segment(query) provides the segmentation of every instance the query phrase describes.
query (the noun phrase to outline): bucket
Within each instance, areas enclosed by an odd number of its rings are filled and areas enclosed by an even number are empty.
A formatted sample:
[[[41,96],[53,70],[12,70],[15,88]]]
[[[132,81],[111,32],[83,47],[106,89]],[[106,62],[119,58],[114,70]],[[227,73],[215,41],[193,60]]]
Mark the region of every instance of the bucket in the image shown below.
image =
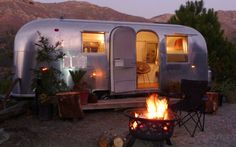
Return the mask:
[[[46,121],[51,120],[53,117],[53,104],[40,104],[38,108],[38,114],[39,120]]]

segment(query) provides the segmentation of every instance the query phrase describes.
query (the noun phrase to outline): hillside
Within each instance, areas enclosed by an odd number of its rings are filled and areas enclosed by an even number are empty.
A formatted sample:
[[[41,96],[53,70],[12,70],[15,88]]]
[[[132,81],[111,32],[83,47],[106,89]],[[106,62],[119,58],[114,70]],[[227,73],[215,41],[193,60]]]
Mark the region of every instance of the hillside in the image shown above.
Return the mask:
[[[58,18],[62,17],[65,18],[88,19],[109,20],[130,21],[143,22],[150,21],[142,17],[133,16],[118,12],[112,9],[105,7],[100,7],[96,5],[91,4],[87,2],[77,1],[70,1],[59,3],[44,3],[34,2],[30,0],[0,0],[0,33],[2,33],[9,29],[18,30],[20,26],[21,26],[27,22],[35,19],[46,18]]]
[[[236,43],[236,11],[220,11],[222,10],[218,11],[217,12],[218,19],[220,23],[222,28],[224,31],[224,35],[231,41],[235,43]],[[165,14],[157,16],[156,16],[150,19],[151,21],[159,23],[165,23],[170,19],[173,14]]]
[[[217,11],[217,16],[218,14],[219,21],[221,24],[221,26],[224,31],[226,37],[230,40],[236,43],[236,11]]]
[[[62,17],[65,18],[86,19],[109,20],[122,21],[145,22],[157,22],[166,23],[173,14],[165,14],[154,17],[150,19],[146,19],[142,17],[134,16],[125,14],[114,10],[107,7],[101,7],[87,2],[79,1],[70,1],[58,3],[43,3],[35,2],[31,0],[0,0],[0,35],[0,40],[6,31],[12,30],[15,32],[24,24],[30,21],[35,19],[48,18],[58,18]],[[232,41],[236,42],[236,11],[217,11],[218,13],[219,20],[227,38]]]

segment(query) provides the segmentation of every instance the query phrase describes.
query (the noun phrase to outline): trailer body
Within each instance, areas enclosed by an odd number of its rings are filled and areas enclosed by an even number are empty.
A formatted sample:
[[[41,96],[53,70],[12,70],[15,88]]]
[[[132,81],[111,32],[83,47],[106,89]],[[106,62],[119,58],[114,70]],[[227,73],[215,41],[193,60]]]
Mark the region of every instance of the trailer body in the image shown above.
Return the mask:
[[[21,82],[16,86],[12,92],[12,96],[29,97],[34,97],[34,92],[31,86],[33,77],[32,70],[37,67],[36,58],[37,48],[35,44],[39,39],[37,32],[48,38],[52,44],[61,41],[61,47],[66,55],[63,60],[53,65],[63,73],[63,78],[68,86],[72,87],[73,83],[68,70],[85,69],[87,72],[83,80],[86,81],[89,86],[94,93],[105,92],[111,95],[134,93],[143,93],[161,91],[173,91],[178,88],[181,79],[208,80],[208,69],[207,48],[206,43],[202,35],[194,29],[186,26],[166,24],[144,23],[109,21],[102,21],[67,19],[43,19],[32,21],[24,25],[16,34],[14,46],[14,59],[15,77],[21,79]]]

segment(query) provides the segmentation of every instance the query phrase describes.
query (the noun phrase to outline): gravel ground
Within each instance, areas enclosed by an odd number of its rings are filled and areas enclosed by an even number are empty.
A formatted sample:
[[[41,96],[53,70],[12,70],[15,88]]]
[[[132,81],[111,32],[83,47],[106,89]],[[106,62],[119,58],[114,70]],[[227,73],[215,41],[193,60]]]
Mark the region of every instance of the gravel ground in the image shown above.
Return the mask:
[[[9,140],[4,142],[0,146],[5,147],[13,147],[17,146],[22,147],[96,147],[99,137],[104,134],[111,136],[119,135],[123,137],[128,134],[128,118],[123,114],[123,110],[103,110],[101,111],[85,111],[86,115],[84,119],[76,121],[63,120],[56,118],[50,121],[41,121],[31,114],[25,114],[16,118],[0,123],[0,128],[4,128],[5,132],[9,134],[10,136]],[[173,144],[172,147],[236,147],[236,104],[230,104],[224,103],[222,107],[219,107],[218,111],[214,114],[206,114],[205,131],[203,132],[197,131],[195,137],[190,137],[184,128],[175,127],[174,133],[171,139]],[[145,144],[141,145],[145,147]]]

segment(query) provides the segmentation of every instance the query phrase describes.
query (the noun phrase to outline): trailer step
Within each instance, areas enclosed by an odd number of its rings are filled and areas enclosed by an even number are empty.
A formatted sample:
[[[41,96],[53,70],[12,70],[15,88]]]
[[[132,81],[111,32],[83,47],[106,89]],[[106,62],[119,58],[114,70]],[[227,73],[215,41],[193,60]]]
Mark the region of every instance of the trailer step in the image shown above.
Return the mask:
[[[92,110],[105,109],[109,109],[126,108],[134,108],[145,107],[146,105],[146,97],[138,97],[136,98],[128,98],[116,99],[100,100],[99,99],[97,103],[89,103],[85,105],[82,105],[82,110]],[[174,103],[178,101],[180,99],[175,98],[171,98],[170,101],[170,103]]]

